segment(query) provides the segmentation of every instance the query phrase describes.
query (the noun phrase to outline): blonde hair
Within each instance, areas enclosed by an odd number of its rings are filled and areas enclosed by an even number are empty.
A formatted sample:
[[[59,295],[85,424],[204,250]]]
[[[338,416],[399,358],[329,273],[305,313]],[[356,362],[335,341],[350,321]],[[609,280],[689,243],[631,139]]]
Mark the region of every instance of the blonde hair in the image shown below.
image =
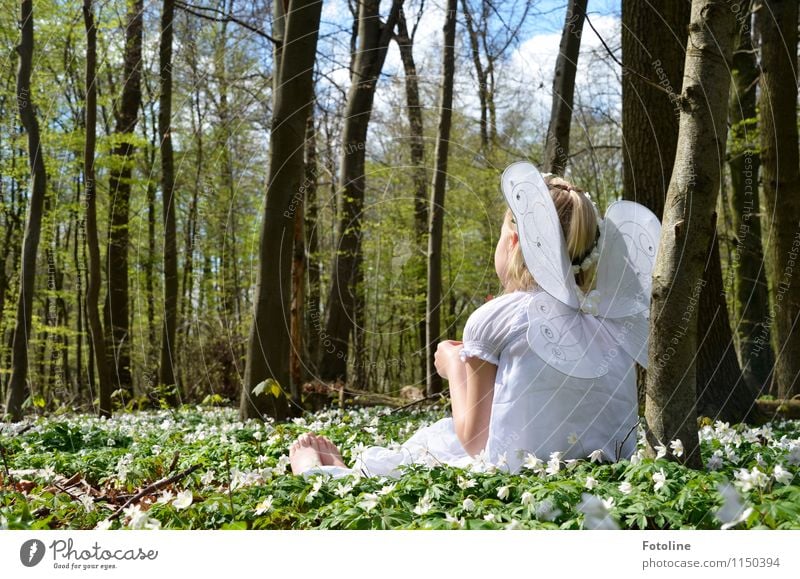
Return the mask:
[[[584,195],[583,191],[562,178],[555,176],[546,176],[545,180],[557,212],[566,244],[568,256],[573,265],[579,265],[590,254],[596,243],[599,235],[597,218],[591,201]],[[504,293],[508,293],[519,290],[527,290],[536,288],[536,282],[525,264],[520,243],[517,243],[508,255]],[[596,265],[575,274],[576,284],[585,294],[593,288]],[[512,212],[509,207],[505,214],[505,219],[513,231],[518,231]]]

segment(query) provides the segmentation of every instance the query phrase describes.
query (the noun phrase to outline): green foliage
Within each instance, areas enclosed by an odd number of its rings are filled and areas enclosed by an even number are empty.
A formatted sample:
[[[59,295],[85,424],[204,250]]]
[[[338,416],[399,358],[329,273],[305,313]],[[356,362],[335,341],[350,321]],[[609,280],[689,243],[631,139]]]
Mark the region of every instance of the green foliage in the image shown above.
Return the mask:
[[[441,410],[390,412],[382,408],[324,411],[284,424],[236,421],[233,410],[183,407],[176,415],[166,411],[125,414],[108,421],[80,415],[38,420],[27,426],[5,427],[1,445],[10,471],[1,472],[0,526],[15,529],[86,529],[101,525],[131,493],[197,464],[195,472],[145,497],[111,523],[112,527],[191,529],[503,529],[580,529],[590,524],[580,505],[589,494],[603,501],[608,514],[622,529],[715,529],[723,523],[715,516],[725,501],[719,485],[732,481],[744,511],[736,525],[745,528],[800,529],[800,488],[797,477],[800,460],[800,424],[785,422],[753,428],[718,423],[701,428],[702,451],[708,471],[694,471],[669,460],[644,458],[639,451],[631,460],[599,465],[587,459],[559,463],[556,470],[534,465],[512,475],[500,468],[406,467],[400,478],[293,476],[288,471],[287,447],[300,433],[310,430],[323,433],[339,445],[347,462],[365,446],[401,442],[417,429],[443,416]]]

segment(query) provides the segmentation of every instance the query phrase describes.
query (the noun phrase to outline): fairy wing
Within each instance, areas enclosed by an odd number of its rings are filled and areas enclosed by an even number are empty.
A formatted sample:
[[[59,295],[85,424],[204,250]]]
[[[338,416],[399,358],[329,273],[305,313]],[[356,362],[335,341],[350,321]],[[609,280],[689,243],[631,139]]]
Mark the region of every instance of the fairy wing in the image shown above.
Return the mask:
[[[599,242],[600,250],[596,276],[596,289],[598,297],[598,315],[605,318],[616,319],[629,317],[649,310],[652,281],[652,274],[658,249],[661,227],[658,218],[648,209],[642,205],[629,201],[619,201],[612,204],[607,210]]]
[[[544,292],[537,292],[528,304],[528,322],[527,340],[532,350],[549,366],[569,376],[587,379],[597,378],[608,373],[610,361],[615,357],[611,353],[617,345],[600,319],[569,307]]]
[[[547,186],[538,170],[529,162],[517,162],[509,166],[504,172],[501,180],[503,193],[516,221],[520,243],[526,265],[539,286],[546,292],[562,303],[576,310],[580,306],[577,290],[560,223]]]

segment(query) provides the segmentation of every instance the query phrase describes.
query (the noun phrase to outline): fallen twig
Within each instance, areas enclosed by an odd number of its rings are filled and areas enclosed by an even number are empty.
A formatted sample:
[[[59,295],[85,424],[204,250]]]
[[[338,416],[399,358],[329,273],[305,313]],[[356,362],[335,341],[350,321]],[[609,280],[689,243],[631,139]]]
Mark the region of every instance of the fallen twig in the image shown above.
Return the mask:
[[[200,464],[195,464],[187,469],[170,477],[162,479],[146,487],[137,493],[116,510],[113,514],[109,516],[107,520],[112,520],[118,517],[124,510],[126,508],[141,498],[150,494],[160,489],[185,477],[200,468]]]
[[[406,404],[391,410],[389,414],[393,414],[399,411],[406,409],[415,405],[432,399],[444,397],[444,393],[438,392],[410,402]]]

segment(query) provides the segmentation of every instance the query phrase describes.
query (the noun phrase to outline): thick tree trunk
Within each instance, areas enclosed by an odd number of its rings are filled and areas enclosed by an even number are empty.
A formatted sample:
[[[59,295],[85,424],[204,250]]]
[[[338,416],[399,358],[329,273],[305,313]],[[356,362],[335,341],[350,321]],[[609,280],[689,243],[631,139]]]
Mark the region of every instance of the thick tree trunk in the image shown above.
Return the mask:
[[[739,0],[740,25],[733,55],[732,84],[729,105],[729,120],[731,136],[728,147],[728,163],[731,175],[731,191],[732,227],[736,242],[730,266],[734,274],[735,307],[734,324],[738,340],[739,356],[744,379],[753,393],[759,394],[766,390],[774,359],[770,339],[770,328],[767,322],[769,299],[761,235],[761,217],[758,186],[760,159],[757,140],[756,84],[758,79],[757,61],[753,47],[749,13],[751,0]]]
[[[349,336],[353,333],[357,363],[361,363],[358,347],[364,340],[356,334],[364,331],[355,322],[363,316],[359,311],[363,306],[363,287],[361,228],[365,189],[365,156],[367,132],[377,83],[403,0],[394,0],[386,23],[381,22],[379,12],[379,0],[359,0],[358,48],[353,69],[353,79],[348,93],[343,131],[343,152],[341,164],[342,206],[339,228],[339,240],[332,270],[331,288],[327,303],[328,313],[320,366],[320,376],[324,380],[346,379],[349,344]]]
[[[647,441],[650,453],[657,444],[669,445],[672,440],[680,439],[686,451],[679,460],[692,467],[701,467],[696,418],[696,369],[694,361],[698,349],[697,303],[703,284],[703,273],[715,226],[714,215],[727,133],[727,104],[730,82],[729,72],[736,16],[728,3],[714,0],[693,0],[691,22],[680,105],[681,109],[676,159],[667,195],[658,257],[653,277],[653,297],[651,306],[650,349],[646,388]]]
[[[113,388],[111,372],[106,353],[106,342],[99,309],[99,300],[101,284],[101,267],[96,214],[96,186],[94,165],[95,159],[97,104],[96,65],[96,40],[97,34],[92,9],[92,0],[84,0],[83,10],[87,39],[86,64],[86,102],[85,117],[86,135],[84,151],[85,195],[84,203],[86,235],[89,257],[88,267],[89,273],[86,301],[90,335],[90,355],[94,356],[99,384],[99,415],[110,417],[112,412],[111,395]],[[90,371],[90,383],[93,378]]]
[[[559,175],[563,174],[568,161],[570,133],[576,72],[580,50],[581,37],[588,0],[570,0],[567,8],[566,19],[562,35],[554,74],[552,104],[543,165],[545,171]]]
[[[800,392],[800,332],[796,326],[800,315],[800,279],[793,271],[800,248],[800,164],[798,158],[797,89],[798,7],[797,0],[764,0],[757,20],[761,39],[761,65],[759,106],[761,123],[761,164],[765,211],[764,231],[767,261],[772,291],[772,311],[770,321],[773,325],[776,359],[774,376],[780,398],[790,398]]]
[[[271,130],[269,176],[266,203],[259,247],[259,261],[255,292],[254,317],[249,338],[240,412],[242,419],[268,415],[278,420],[284,420],[288,414],[287,394],[290,379],[288,366],[290,341],[289,329],[286,324],[291,286],[291,254],[295,215],[295,198],[299,195],[304,176],[303,141],[313,93],[312,81],[322,3],[318,0],[292,0],[286,13],[284,46],[291,46],[291,52],[284,53],[280,68],[273,73],[280,75],[278,89],[273,96],[273,114]],[[275,381],[261,393],[252,392],[256,386],[268,379]]]
[[[175,182],[171,133],[172,75],[172,47],[174,27],[174,0],[164,0],[161,21],[161,36],[159,57],[161,81],[158,118],[161,156],[161,173],[164,235],[164,319],[162,330],[160,366],[160,385],[176,389],[168,398],[174,405],[181,398],[176,386],[174,363],[176,356],[176,338],[178,294],[177,249],[175,206]]]
[[[414,187],[414,227],[419,246],[418,256],[426,255],[427,248],[428,218],[428,180],[424,157],[424,128],[417,72],[413,54],[413,40],[409,35],[404,13],[401,9],[398,19],[396,38],[404,68],[406,94],[407,114],[409,122],[409,146],[412,169],[412,179]],[[419,343],[418,352],[421,369],[421,378],[427,375],[425,304],[421,302],[419,306],[418,339]],[[418,294],[423,295],[426,289],[424,278],[426,264],[420,261]]]
[[[443,57],[439,123],[435,155],[435,170],[433,179],[430,211],[428,257],[428,285],[426,314],[427,362],[427,395],[442,392],[442,380],[436,370],[434,362],[436,349],[441,338],[441,319],[442,271],[441,262],[442,258],[444,207],[447,178],[447,170],[453,98],[453,87],[455,67],[455,39],[457,0],[448,0],[443,35]]]
[[[110,172],[109,187],[109,229],[107,259],[108,277],[106,299],[104,309],[107,333],[107,353],[115,388],[125,390],[129,395],[133,394],[130,353],[132,338],[130,331],[128,263],[129,229],[129,211],[134,148],[131,142],[138,119],[138,114],[141,103],[141,77],[143,10],[143,0],[132,0],[129,6],[124,59],[123,87],[120,100],[115,109],[115,122],[116,144],[113,149],[114,165]]]
[[[643,76],[674,94],[679,91],[683,74],[686,32],[689,22],[690,0],[622,0],[622,61],[625,68],[622,83],[623,177],[623,197],[643,204],[660,217],[663,213],[664,203],[675,157],[678,134],[678,102],[667,93],[646,83],[639,75]]]
[[[31,184],[29,204],[23,242],[19,289],[16,312],[16,323],[13,334],[12,359],[12,371],[6,404],[6,412],[13,421],[22,419],[22,404],[31,393],[27,382],[28,364],[28,340],[30,333],[37,253],[40,238],[43,207],[46,190],[46,171],[40,141],[39,126],[33,107],[30,81],[34,46],[34,20],[32,0],[22,0],[20,6],[21,39],[17,49],[19,60],[17,79],[17,101],[21,122],[27,134],[27,138]]]

